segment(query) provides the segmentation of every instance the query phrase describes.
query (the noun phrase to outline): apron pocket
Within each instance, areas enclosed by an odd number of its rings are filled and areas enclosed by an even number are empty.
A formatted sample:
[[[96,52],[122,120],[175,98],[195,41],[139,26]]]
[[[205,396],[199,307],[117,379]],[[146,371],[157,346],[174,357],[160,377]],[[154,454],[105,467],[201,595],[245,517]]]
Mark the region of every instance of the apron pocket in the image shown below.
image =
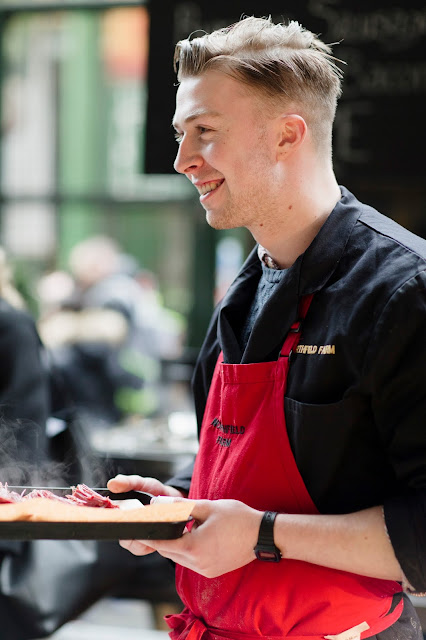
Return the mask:
[[[382,503],[385,496],[394,489],[395,475],[387,459],[367,398],[359,395],[350,395],[335,403],[325,404],[312,404],[304,403],[285,397],[285,412],[287,429],[291,447],[298,467],[309,493],[320,512],[341,513],[355,511]]]

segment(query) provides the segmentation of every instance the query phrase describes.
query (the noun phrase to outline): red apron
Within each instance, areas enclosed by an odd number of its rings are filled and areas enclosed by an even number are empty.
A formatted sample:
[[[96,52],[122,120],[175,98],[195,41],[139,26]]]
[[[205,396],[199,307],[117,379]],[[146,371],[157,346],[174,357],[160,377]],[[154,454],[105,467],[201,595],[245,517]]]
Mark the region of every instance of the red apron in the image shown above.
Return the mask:
[[[177,588],[185,607],[183,613],[167,617],[171,640],[256,640],[260,639],[322,640],[328,636],[337,636],[339,640],[365,639],[382,631],[399,619],[403,606],[402,600],[390,614],[393,594],[402,590],[398,582],[365,577],[304,562],[284,559],[277,563],[269,563],[256,560],[241,568],[211,580],[178,565],[176,569]],[[199,453],[196,460],[189,498],[208,499],[230,498],[240,500],[256,509],[292,513],[314,514],[318,513],[298,470],[287,435],[283,402],[289,366],[289,355],[296,347],[300,338],[300,321],[291,328],[277,361],[239,365],[225,364],[220,353],[213,377],[202,425]],[[302,298],[300,315],[303,320],[313,296]]]

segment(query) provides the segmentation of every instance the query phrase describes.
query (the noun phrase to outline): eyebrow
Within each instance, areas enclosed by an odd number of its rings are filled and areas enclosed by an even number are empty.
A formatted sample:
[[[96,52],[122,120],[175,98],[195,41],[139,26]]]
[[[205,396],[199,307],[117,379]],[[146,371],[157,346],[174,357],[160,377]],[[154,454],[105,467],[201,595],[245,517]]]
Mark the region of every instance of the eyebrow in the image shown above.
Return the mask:
[[[198,109],[186,116],[184,120],[184,124],[190,122],[200,117],[206,117],[204,116],[213,117],[217,118],[221,116],[221,113],[213,110],[202,109]],[[173,118],[172,125],[175,129],[177,127],[177,123]]]

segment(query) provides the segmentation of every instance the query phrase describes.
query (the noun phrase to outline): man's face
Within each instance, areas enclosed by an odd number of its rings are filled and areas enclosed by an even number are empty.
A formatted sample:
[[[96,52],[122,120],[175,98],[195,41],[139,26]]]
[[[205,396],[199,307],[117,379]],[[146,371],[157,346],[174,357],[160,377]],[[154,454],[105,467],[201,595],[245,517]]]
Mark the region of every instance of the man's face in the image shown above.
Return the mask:
[[[221,229],[244,226],[253,231],[274,204],[276,187],[274,172],[276,165],[273,127],[259,107],[259,98],[250,95],[241,83],[218,71],[209,71],[201,75],[183,79],[177,91],[176,110],[173,122],[179,144],[179,150],[174,164],[176,171],[185,174],[196,187],[200,194],[200,202],[205,209],[208,223],[214,228]]]

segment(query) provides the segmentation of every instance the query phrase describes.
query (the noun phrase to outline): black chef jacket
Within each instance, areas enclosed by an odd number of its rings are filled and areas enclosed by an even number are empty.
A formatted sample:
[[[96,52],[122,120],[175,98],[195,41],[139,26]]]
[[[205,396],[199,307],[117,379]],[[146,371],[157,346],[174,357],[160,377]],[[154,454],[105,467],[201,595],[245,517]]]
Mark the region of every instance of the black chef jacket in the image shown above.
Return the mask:
[[[291,358],[285,404],[286,425],[296,462],[309,492],[320,513],[341,514],[383,504],[387,528],[397,557],[408,580],[416,590],[426,590],[426,242],[358,200],[343,187],[342,197],[309,247],[288,270],[257,318],[244,353],[241,348],[239,338],[261,275],[261,265],[255,248],[214,313],[195,369],[193,387],[198,423],[200,427],[217,356],[222,348],[226,363],[250,363],[276,360],[290,326],[297,319],[299,297],[313,293],[314,297],[303,327],[299,346]],[[186,470],[169,483],[188,490],[191,471]]]

